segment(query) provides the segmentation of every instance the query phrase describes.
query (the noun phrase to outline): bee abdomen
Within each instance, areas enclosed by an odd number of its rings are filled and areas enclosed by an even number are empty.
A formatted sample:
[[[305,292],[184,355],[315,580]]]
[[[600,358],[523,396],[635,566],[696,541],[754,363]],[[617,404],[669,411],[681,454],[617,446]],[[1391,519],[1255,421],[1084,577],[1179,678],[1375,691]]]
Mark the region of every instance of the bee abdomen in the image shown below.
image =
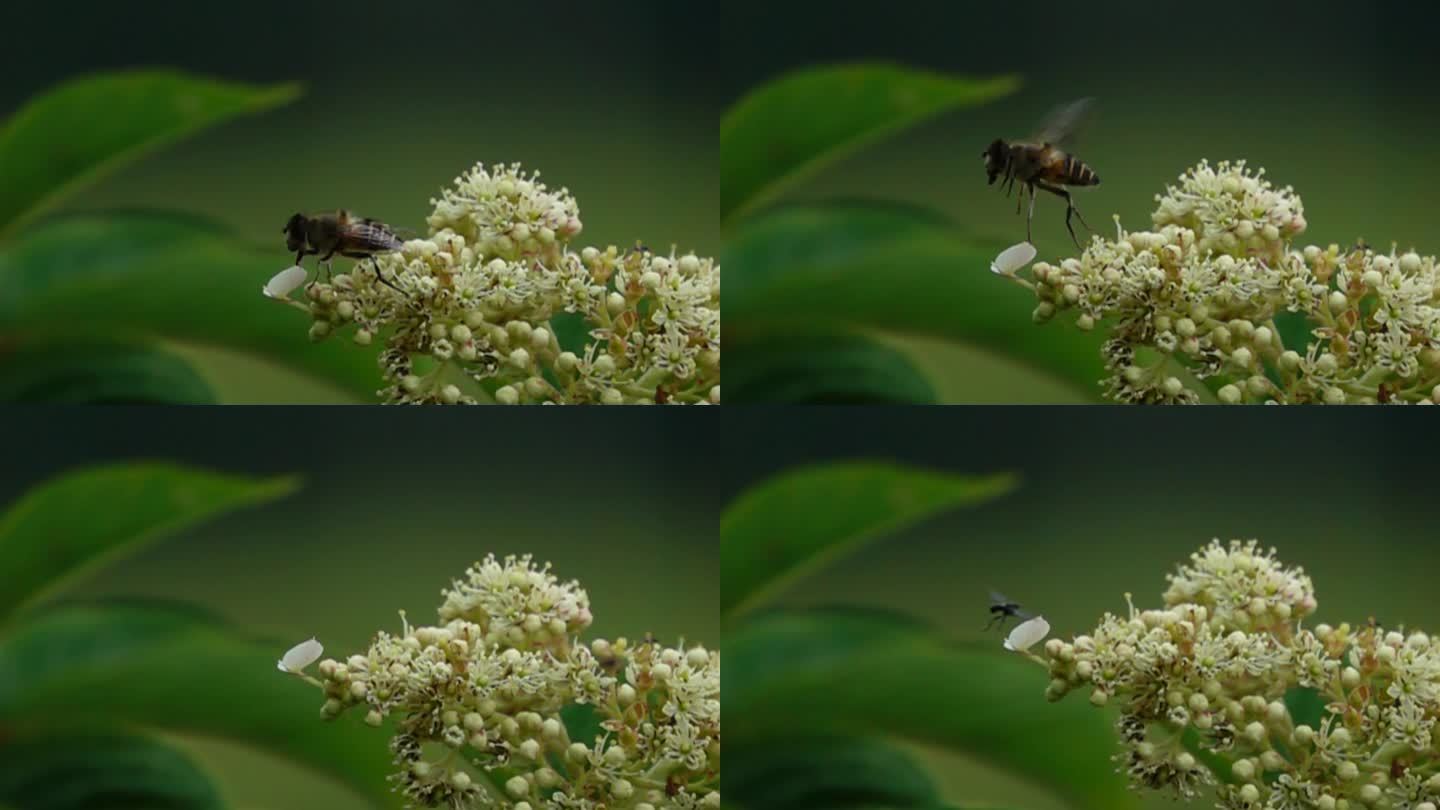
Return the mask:
[[[1084,186],[1097,185],[1101,182],[1098,174],[1082,161],[1066,155],[1064,170],[1066,184],[1074,186]]]

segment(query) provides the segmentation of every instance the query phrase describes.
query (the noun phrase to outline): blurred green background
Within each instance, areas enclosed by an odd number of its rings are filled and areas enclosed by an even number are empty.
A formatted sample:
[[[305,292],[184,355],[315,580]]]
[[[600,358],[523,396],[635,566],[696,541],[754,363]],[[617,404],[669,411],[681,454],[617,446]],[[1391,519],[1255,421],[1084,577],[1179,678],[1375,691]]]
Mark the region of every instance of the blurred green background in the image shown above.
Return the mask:
[[[1440,627],[1433,572],[1440,561],[1434,530],[1434,459],[1440,452],[1440,437],[1419,417],[1382,418],[1308,410],[1293,412],[1206,409],[1187,411],[1120,408],[810,408],[800,409],[735,408],[725,416],[727,435],[745,435],[747,446],[769,448],[762,457],[735,447],[724,452],[722,492],[732,493],[799,464],[869,458],[959,474],[1018,473],[1022,480],[1015,492],[982,505],[957,510],[841,556],[779,597],[780,606],[862,605],[918,616],[955,641],[986,641],[999,650],[1004,634],[985,630],[989,588],[997,589],[1049,620],[1056,636],[1087,632],[1106,611],[1122,613],[1129,590],[1140,608],[1158,606],[1168,572],[1211,539],[1254,538],[1277,549],[1284,564],[1303,566],[1313,579],[1319,606],[1313,622],[1363,622],[1372,616],[1387,626]],[[1049,793],[990,766],[949,753],[907,747],[922,753],[954,806],[1058,810],[1066,805]],[[1042,714],[1052,709],[1038,689],[1031,703],[1013,706],[1015,712]],[[1176,807],[1172,797],[1149,794],[1146,807]]]
[[[518,409],[486,422],[434,413],[420,421],[409,410],[252,408],[217,410],[118,408],[78,410],[13,410],[6,419],[7,463],[0,470],[0,501],[8,503],[30,486],[77,466],[122,460],[160,459],[237,473],[302,475],[303,487],[292,496],[203,524],[101,570],[71,588],[72,599],[120,595],[186,600],[217,612],[244,630],[282,640],[275,657],[290,643],[316,635],[335,657],[361,651],[377,630],[399,631],[401,608],[416,622],[434,622],[440,590],[487,554],[533,554],[563,579],[579,579],[590,595],[595,621],[586,638],[655,635],[662,640],[720,645],[717,523],[722,501],[694,463],[692,448],[709,423],[653,411],[579,410],[559,431],[543,411]],[[227,743],[186,738],[183,744],[213,770],[236,809],[305,810],[361,806],[348,790],[289,763]],[[336,734],[361,731],[336,725]],[[322,699],[315,692],[315,723]]]
[[[359,0],[336,5],[262,0],[235,4],[25,4],[12,10],[6,28],[14,34],[0,55],[0,111],[7,115],[29,97],[65,79],[97,71],[162,66],[235,81],[304,83],[301,100],[271,112],[230,122],[154,154],[111,176],[61,210],[140,207],[183,210],[216,218],[274,250],[274,263],[254,268],[257,287],[289,263],[280,231],[291,212],[344,207],[423,234],[430,198],[475,162],[522,162],[552,186],[567,186],[580,202],[585,244],[678,246],[707,255],[718,253],[716,123],[721,97],[705,80],[710,73],[715,6],[644,0],[546,6],[445,2],[410,5]],[[179,347],[198,364],[223,402],[354,402],[345,392],[242,355],[192,346]],[[258,297],[223,304],[235,308],[275,306]],[[307,324],[297,315],[296,339],[303,347]]]
[[[1440,20],[1436,7],[1394,2],[1248,3],[1222,0],[1180,10],[1142,0],[1084,3],[1037,0],[1020,4],[912,0],[883,4],[844,0],[775,4],[759,0],[727,0],[725,18],[726,39],[745,42],[745,57],[726,64],[727,105],[756,85],[801,66],[878,60],[960,76],[1020,75],[1024,84],[1015,95],[942,117],[860,152],[786,194],[788,200],[855,197],[903,200],[935,208],[978,235],[1007,245],[1025,239],[1024,219],[997,188],[987,186],[979,154],[993,138],[1024,139],[1053,106],[1083,96],[1097,97],[1096,115],[1074,152],[1098,171],[1103,185],[1076,194],[1077,206],[1098,231],[1113,234],[1112,214],[1131,230],[1148,227],[1154,196],[1198,160],[1246,159],[1279,185],[1293,185],[1302,197],[1309,226],[1302,242],[1414,246],[1424,254],[1440,251],[1434,232],[1434,198],[1440,182],[1440,150],[1434,146],[1440,110],[1429,102],[1440,63],[1427,38]],[[976,348],[907,338],[900,341],[940,386],[941,402],[1081,402],[1083,395],[1021,366],[989,357]],[[1043,261],[1076,255],[1064,227],[1063,201],[1048,197],[1037,202],[1033,236]]]

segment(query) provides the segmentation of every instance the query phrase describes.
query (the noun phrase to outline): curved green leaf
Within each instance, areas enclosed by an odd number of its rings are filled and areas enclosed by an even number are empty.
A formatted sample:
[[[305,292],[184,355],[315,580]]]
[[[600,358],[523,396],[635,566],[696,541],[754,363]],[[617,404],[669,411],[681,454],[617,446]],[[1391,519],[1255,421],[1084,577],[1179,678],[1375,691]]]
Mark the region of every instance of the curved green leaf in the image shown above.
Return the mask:
[[[1003,246],[979,244],[928,212],[902,206],[858,202],[782,208],[748,222],[725,242],[722,261],[728,270],[724,303],[727,338],[743,342],[752,334],[802,334],[819,329],[878,328],[900,334],[920,335],[970,343],[1050,374],[1098,400],[1104,371],[1100,348],[1103,336],[1056,324],[1036,326],[1030,318],[1037,302],[1029,291],[989,272],[989,264]]]
[[[0,745],[0,803],[22,810],[218,810],[226,806],[208,775],[184,754],[160,742],[138,736],[84,734],[25,737]]]
[[[23,729],[108,723],[229,738],[286,757],[338,779],[358,789],[378,807],[399,807],[403,802],[390,793],[386,776],[393,769],[384,732],[364,728],[353,715],[333,724],[320,721],[319,707],[325,701],[319,689],[275,669],[288,644],[249,638],[191,609],[149,604],[112,602],[57,607],[34,615],[0,638],[0,726]]]
[[[930,807],[939,799],[928,773],[907,754],[879,740],[842,737],[790,737],[767,740],[759,745],[740,747],[726,745],[724,787],[726,803],[736,799],[749,810],[798,810],[808,808]]]
[[[963,751],[1053,789],[1077,807],[1098,810],[1128,810],[1139,805],[1109,759],[1118,744],[1106,714],[1080,699],[1048,704],[1043,696],[1049,678],[1044,668],[1019,655],[1004,653],[998,641],[983,646],[950,644],[916,622],[873,612],[840,610],[777,614],[756,618],[726,637],[726,676],[722,685],[728,747],[758,746],[803,729],[816,734],[888,734]]]
[[[784,76],[756,88],[731,107],[722,118],[720,131],[721,217],[724,222],[802,178],[864,146],[948,110],[977,105],[1007,94],[1018,88],[1019,80],[1009,76],[980,79],[948,76],[884,64],[853,64],[804,69]]]
[[[101,404],[145,403],[160,404],[215,404],[215,398],[207,382],[184,359],[159,349],[140,345],[98,342],[63,342],[28,344],[13,353],[0,353],[0,401],[30,403]]]
[[[225,120],[285,104],[299,95],[299,87],[293,84],[260,86],[219,81],[172,72],[147,70],[96,75],[69,81],[31,100],[0,127],[0,237],[59,200],[147,152]]]
[[[727,367],[726,402],[733,404],[756,403],[779,404],[886,404],[935,404],[937,395],[930,382],[903,353],[861,334],[819,333],[785,336],[769,342],[752,335],[752,340],[726,342]]]
[[[137,340],[168,339],[221,346],[247,352],[330,381],[371,400],[380,381],[375,358],[379,348],[364,349],[350,344],[348,334],[339,334],[318,345],[307,339],[309,321],[305,313],[262,296],[261,287],[292,258],[251,247],[215,225],[193,217],[133,214],[64,217],[38,225],[0,249],[0,335]]]
[[[886,533],[896,532],[948,509],[979,504],[1009,492],[1018,483],[1013,475],[965,476],[873,462],[848,462],[806,467],[781,474],[746,491],[721,515],[721,615],[728,617],[751,608],[825,564]]]
[[[292,478],[256,478],[230,475],[160,463],[139,463],[87,468],[52,479],[26,492],[0,518],[0,619],[103,563],[226,511],[272,500],[296,490],[299,481]]]

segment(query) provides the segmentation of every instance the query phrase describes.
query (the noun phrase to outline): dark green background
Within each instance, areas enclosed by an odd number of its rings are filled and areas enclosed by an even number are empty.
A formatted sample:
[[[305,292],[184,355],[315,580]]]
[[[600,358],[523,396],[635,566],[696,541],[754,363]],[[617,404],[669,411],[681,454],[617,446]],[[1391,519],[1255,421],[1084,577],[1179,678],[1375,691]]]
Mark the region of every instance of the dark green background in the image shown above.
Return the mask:
[[[602,4],[310,2],[261,1],[237,3],[24,3],[8,11],[0,60],[0,116],[60,80],[99,70],[156,66],[254,82],[302,81],[307,89],[300,101],[271,113],[239,120],[152,155],[70,202],[71,209],[143,206],[185,210],[219,218],[276,250],[273,264],[256,268],[257,287],[288,263],[280,228],[294,211],[344,207],[423,233],[430,198],[472,164],[522,162],[553,186],[568,186],[580,202],[584,244],[631,246],[638,238],[657,250],[673,244],[708,256],[718,253],[717,121],[723,95],[707,83],[719,64],[713,44],[719,3],[627,0]],[[223,402],[345,401],[345,394],[240,356],[185,347],[215,384]],[[275,305],[256,298],[204,305],[243,308]],[[299,316],[295,339],[305,343],[307,324]]]
[[[1313,578],[1320,609],[1311,622],[1364,622],[1372,615],[1385,624],[1440,628],[1435,586],[1440,554],[1436,531],[1436,459],[1440,457],[1440,436],[1428,411],[1225,409],[1011,407],[729,409],[725,434],[746,437],[744,448],[765,447],[765,454],[751,453],[733,441],[726,451],[724,493],[798,464],[857,458],[888,460],[960,473],[1018,472],[1023,481],[1014,493],[975,509],[956,511],[867,547],[786,593],[784,605],[855,604],[896,610],[926,619],[957,640],[989,639],[999,652],[1002,633],[986,634],[988,589],[995,588],[1049,619],[1057,635],[1087,632],[1105,611],[1124,612],[1124,592],[1133,592],[1137,607],[1158,607],[1167,572],[1213,538],[1259,539],[1289,565],[1302,565]],[[926,752],[950,802],[958,806],[1059,810],[1059,800],[1006,774],[954,755]],[[1049,707],[1038,690],[1032,703],[1012,707],[1015,712],[1045,712]],[[1155,793],[1146,807],[1176,808],[1172,799]]]
[[[1430,43],[1440,10],[1424,4],[1389,2],[1218,2],[1178,5],[1132,0],[1097,2],[895,2],[726,0],[725,39],[745,42],[744,55],[727,64],[725,94],[732,102],[752,86],[798,66],[846,61],[879,60],[962,75],[1019,74],[1025,82],[1017,94],[979,109],[950,114],[851,158],[795,190],[798,198],[843,196],[899,199],[937,207],[969,229],[1007,244],[1024,239],[1024,222],[1001,192],[986,185],[980,154],[992,138],[1025,138],[1053,106],[1083,96],[1097,97],[1096,116],[1075,151],[1101,175],[1104,184],[1076,195],[1087,221],[1103,233],[1113,234],[1112,214],[1134,231],[1148,226],[1154,196],[1197,161],[1246,158],[1280,185],[1293,185],[1306,203],[1307,242],[1352,244],[1359,237],[1387,249],[1392,240],[1430,254],[1440,250],[1434,231],[1435,205],[1440,189],[1440,110],[1434,103],[1440,57]],[[940,402],[1076,402],[1076,392],[969,348],[906,340],[924,366],[943,378]],[[1038,201],[1033,235],[1043,261],[1073,255],[1059,199]]]
[[[189,530],[80,582],[69,593],[76,597],[132,595],[182,599],[206,606],[243,627],[278,638],[277,659],[288,644],[316,635],[336,657],[362,650],[376,630],[399,631],[401,608],[416,622],[434,622],[441,589],[487,554],[530,553],[588,589],[596,619],[587,637],[638,637],[649,631],[672,645],[681,638],[719,648],[718,519],[722,495],[710,486],[703,449],[718,427],[720,412],[712,408],[689,416],[673,409],[580,409],[559,420],[546,409],[500,409],[498,418],[475,419],[472,411],[326,408],[155,409],[137,408],[12,409],[5,418],[6,464],[0,465],[0,502],[8,503],[28,486],[78,465],[132,459],[166,459],[233,472],[302,475],[306,483],[296,495]],[[218,774],[236,809],[305,810],[358,806],[351,794],[311,774],[233,745],[186,740]]]

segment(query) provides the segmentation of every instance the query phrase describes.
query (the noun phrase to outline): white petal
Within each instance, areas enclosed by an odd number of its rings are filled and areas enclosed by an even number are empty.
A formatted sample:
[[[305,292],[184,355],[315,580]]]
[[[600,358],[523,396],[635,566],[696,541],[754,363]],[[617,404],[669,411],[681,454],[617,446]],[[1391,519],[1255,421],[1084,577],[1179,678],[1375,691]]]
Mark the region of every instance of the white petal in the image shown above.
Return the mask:
[[[277,666],[280,671],[292,673],[299,673],[306,667],[318,660],[323,653],[323,647],[316,639],[312,638],[293,647],[278,661]]]
[[[307,273],[301,266],[297,265],[288,268],[275,275],[262,289],[264,296],[272,298],[285,298],[305,280]]]
[[[1050,633],[1050,624],[1041,616],[1037,616],[1014,627],[1003,644],[1006,649],[1018,652],[1022,652],[1045,638]]]
[[[991,269],[994,273],[1007,275],[1019,270],[1031,262],[1037,254],[1036,248],[1030,242],[1023,242],[1012,246],[1001,252],[992,263]]]

